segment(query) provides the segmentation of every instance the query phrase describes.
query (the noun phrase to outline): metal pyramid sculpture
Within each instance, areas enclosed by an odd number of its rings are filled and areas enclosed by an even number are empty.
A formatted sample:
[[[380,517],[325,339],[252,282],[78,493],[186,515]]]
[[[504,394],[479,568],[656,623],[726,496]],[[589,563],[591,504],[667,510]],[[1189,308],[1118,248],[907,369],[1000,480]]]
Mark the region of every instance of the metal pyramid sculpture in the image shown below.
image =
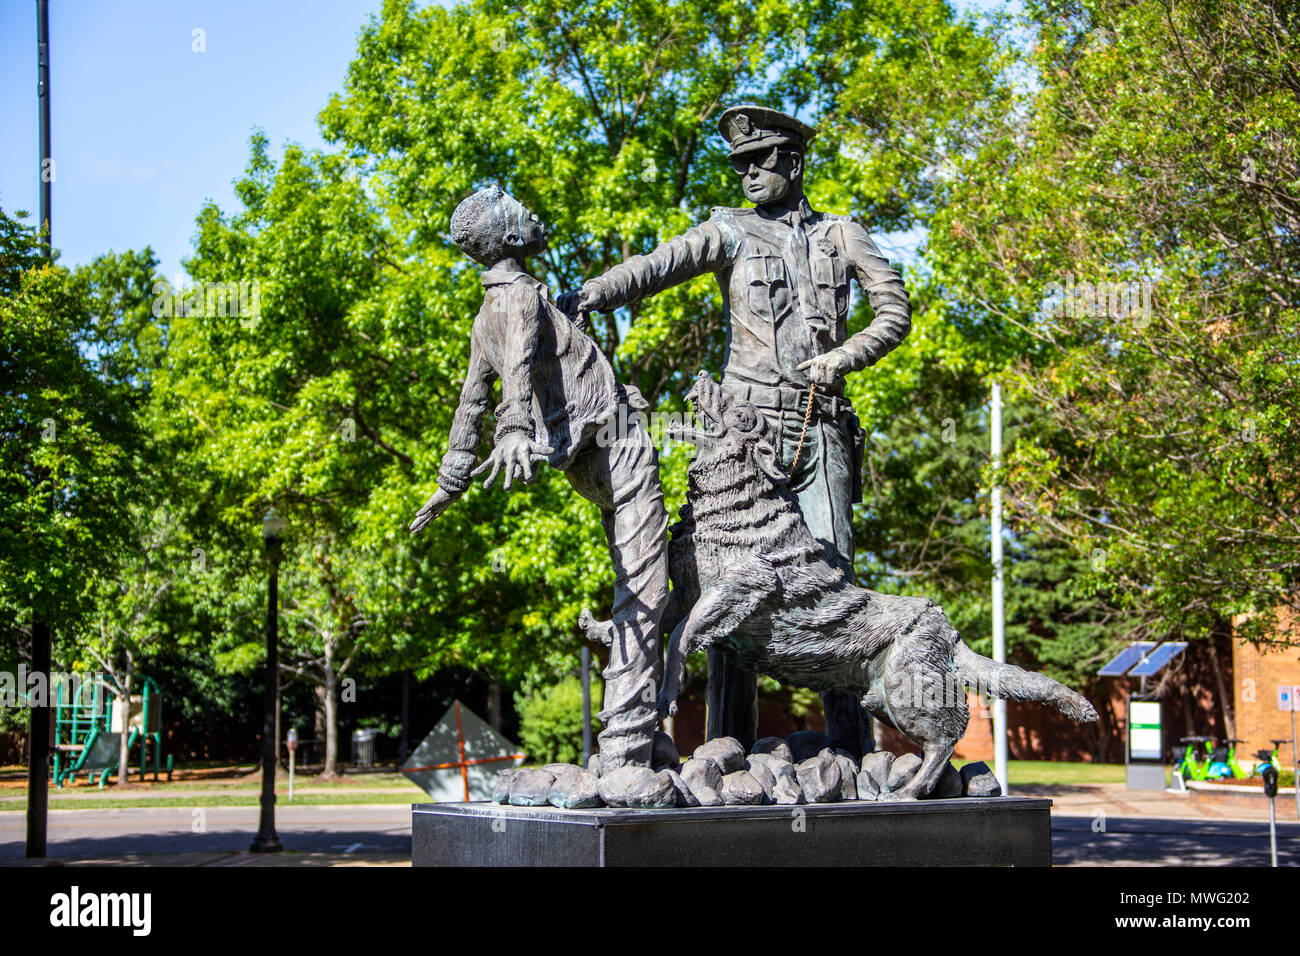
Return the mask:
[[[485,801],[490,799],[499,770],[520,764],[527,756],[518,747],[496,732],[484,721],[457,700],[453,702],[434,728],[411,755],[401,769],[408,778],[438,802]]]

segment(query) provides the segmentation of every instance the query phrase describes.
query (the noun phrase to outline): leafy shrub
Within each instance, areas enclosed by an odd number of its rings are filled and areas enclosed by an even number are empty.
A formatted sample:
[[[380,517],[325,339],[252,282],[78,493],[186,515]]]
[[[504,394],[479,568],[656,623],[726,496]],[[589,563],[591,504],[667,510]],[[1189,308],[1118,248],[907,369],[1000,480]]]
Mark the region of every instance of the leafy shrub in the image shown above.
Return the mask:
[[[531,761],[540,764],[552,762],[581,763],[582,747],[582,687],[578,677],[568,677],[558,683],[539,688],[523,696],[516,702],[520,721],[520,740]],[[592,694],[594,711],[600,698],[597,682],[593,681]],[[596,732],[597,722],[592,719],[593,737]]]

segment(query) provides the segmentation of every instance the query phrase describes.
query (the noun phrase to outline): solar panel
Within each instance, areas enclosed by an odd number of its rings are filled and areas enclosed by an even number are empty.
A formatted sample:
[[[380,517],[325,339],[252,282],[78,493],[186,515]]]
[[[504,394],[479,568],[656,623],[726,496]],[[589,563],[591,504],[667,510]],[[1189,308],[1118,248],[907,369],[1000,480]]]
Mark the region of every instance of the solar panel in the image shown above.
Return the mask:
[[[1154,642],[1138,642],[1128,646],[1102,668],[1098,672],[1098,676],[1122,676],[1147,653],[1157,646]]]
[[[1157,649],[1149,654],[1131,670],[1129,676],[1152,676],[1167,664],[1188,646],[1186,642],[1172,642],[1160,645]]]

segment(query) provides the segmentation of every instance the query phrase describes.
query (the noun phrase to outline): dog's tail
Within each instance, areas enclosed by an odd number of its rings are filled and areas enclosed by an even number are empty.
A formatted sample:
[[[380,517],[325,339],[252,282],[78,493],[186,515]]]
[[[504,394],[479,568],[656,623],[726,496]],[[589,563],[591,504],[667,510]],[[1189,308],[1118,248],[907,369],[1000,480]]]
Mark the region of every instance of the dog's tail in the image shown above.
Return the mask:
[[[959,675],[963,682],[981,692],[1003,699],[1037,701],[1049,704],[1079,724],[1098,720],[1097,711],[1088,700],[1051,678],[1013,665],[996,662],[975,652],[959,640],[954,648],[954,661]]]

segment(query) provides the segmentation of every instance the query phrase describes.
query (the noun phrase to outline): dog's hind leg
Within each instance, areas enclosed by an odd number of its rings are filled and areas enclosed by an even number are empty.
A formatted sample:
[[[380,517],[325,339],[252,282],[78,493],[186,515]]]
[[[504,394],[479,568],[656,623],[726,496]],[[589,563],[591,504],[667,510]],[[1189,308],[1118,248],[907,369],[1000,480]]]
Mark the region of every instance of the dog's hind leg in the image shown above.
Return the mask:
[[[911,779],[898,790],[885,796],[885,798],[899,800],[920,799],[926,796],[933,790],[954,752],[955,741],[944,738],[926,739],[922,744],[922,763]]]

